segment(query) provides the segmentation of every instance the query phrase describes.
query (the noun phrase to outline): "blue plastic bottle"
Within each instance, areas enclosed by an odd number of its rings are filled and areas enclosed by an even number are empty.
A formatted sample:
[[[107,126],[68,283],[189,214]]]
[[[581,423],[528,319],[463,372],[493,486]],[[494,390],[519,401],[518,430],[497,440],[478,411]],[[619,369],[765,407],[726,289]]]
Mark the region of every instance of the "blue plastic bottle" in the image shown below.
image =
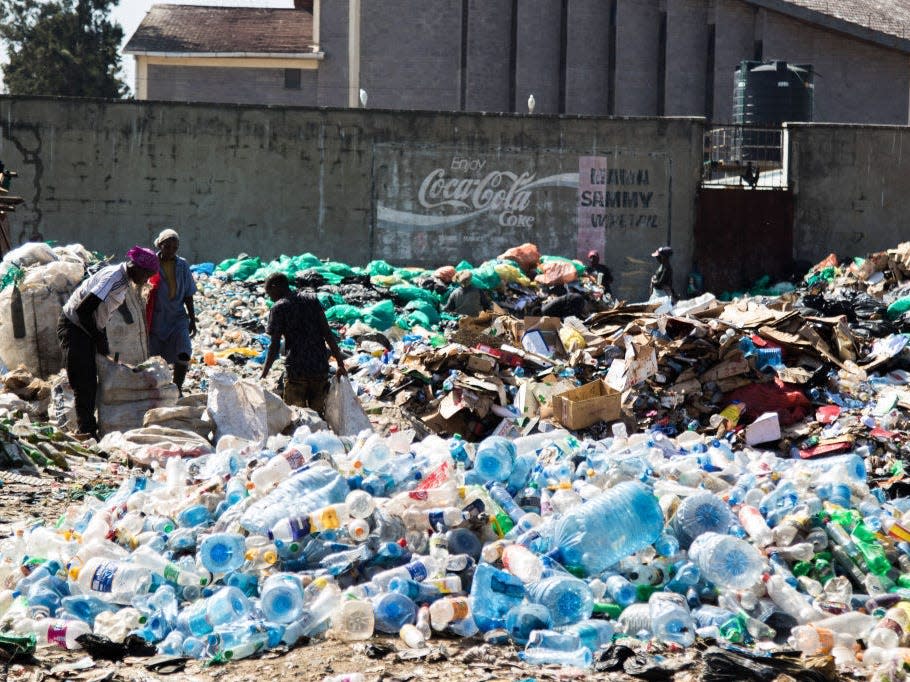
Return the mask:
[[[242,536],[229,533],[217,533],[206,536],[199,547],[199,558],[204,567],[212,573],[225,573],[239,569],[243,565],[245,558],[245,542]]]
[[[635,552],[653,543],[660,535],[664,526],[664,518],[657,500],[649,490],[639,483],[624,482],[571,510],[556,522],[550,544],[558,551],[561,562],[568,568],[582,571],[588,575],[595,575]]]
[[[212,515],[208,508],[204,505],[200,504],[196,504],[185,508],[178,514],[176,520],[179,526],[185,528],[201,526],[209,524],[212,520]]]
[[[487,563],[482,563],[477,566],[473,579],[470,595],[470,603],[471,613],[478,628],[485,632],[493,629],[505,627],[505,616],[511,608],[521,603],[525,595],[525,587],[520,579]]]
[[[623,576],[615,573],[605,578],[606,591],[614,602],[623,607],[630,605],[636,601],[637,593],[635,586],[627,579]]]
[[[575,624],[562,628],[564,633],[575,635],[579,638],[581,645],[587,648],[593,652],[605,645],[611,642],[616,629],[612,621],[586,619]]]
[[[397,635],[402,626],[408,623],[412,624],[416,621],[417,606],[411,599],[397,592],[387,592],[375,597],[372,601],[374,610],[375,628],[378,631]]]
[[[527,644],[530,633],[535,630],[547,630],[553,627],[549,610],[541,604],[527,603],[522,603],[510,609],[505,616],[505,626],[510,638],[514,643],[522,645]]]
[[[86,622],[92,626],[97,615],[103,612],[116,612],[120,607],[90,595],[73,595],[65,597],[61,600],[61,607],[65,613],[72,617]]]
[[[498,436],[490,436],[480,443],[475,454],[474,469],[485,481],[506,481],[512,472],[516,454],[515,445],[511,440]]]
[[[673,525],[682,548],[687,548],[696,537],[706,532],[726,533],[733,521],[733,516],[728,506],[717,496],[710,492],[704,491],[685,498],[679,506],[673,520]]]
[[[593,596],[586,582],[568,575],[555,575],[539,581],[528,588],[528,597],[530,601],[544,605],[550,611],[552,624],[557,627],[579,622],[584,619],[590,618],[593,608]]]
[[[678,644],[684,647],[689,647],[695,640],[695,625],[685,598],[678,594],[671,592],[654,592],[649,599],[649,611],[651,623],[651,631],[659,640]]]
[[[271,576],[264,581],[260,594],[260,607],[266,619],[273,622],[286,624],[295,621],[300,617],[303,607],[303,590],[297,577],[287,573],[280,573]]]

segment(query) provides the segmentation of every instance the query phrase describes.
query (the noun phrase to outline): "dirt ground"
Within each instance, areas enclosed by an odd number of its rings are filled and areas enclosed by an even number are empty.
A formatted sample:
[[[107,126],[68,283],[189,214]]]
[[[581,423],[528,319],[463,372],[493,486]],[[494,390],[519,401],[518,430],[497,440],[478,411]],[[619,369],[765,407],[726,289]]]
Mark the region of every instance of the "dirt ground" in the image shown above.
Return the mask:
[[[0,661],[0,680],[31,682],[74,680],[90,682],[135,682],[157,680],[196,682],[215,680],[223,682],[284,678],[288,680],[319,681],[336,674],[363,672],[365,682],[437,680],[455,680],[468,682],[494,680],[630,680],[637,679],[623,674],[524,665],[517,658],[517,647],[485,644],[482,639],[467,640],[434,638],[425,650],[409,650],[395,637],[377,635],[367,642],[349,643],[330,640],[316,640],[295,648],[270,650],[257,657],[212,666],[196,660],[163,662],[172,664],[172,670],[156,669],[159,659],[134,657],[118,662],[90,659],[83,650],[70,652],[55,648],[39,648],[32,659],[17,659],[4,666]],[[40,477],[0,470],[0,539],[10,536],[14,522],[40,519],[52,523],[70,504],[74,504],[91,486],[115,486],[123,475],[116,466],[103,461],[74,463],[72,472],[44,472]],[[676,680],[697,679],[689,673],[678,673]]]

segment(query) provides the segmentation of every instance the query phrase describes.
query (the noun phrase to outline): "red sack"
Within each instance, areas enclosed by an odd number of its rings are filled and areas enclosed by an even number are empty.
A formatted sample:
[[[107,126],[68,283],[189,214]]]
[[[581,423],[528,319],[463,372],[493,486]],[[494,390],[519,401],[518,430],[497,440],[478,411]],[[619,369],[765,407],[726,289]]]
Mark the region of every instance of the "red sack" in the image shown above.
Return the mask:
[[[728,402],[735,400],[742,401],[747,406],[744,415],[748,420],[754,420],[764,412],[776,412],[779,417],[780,425],[786,426],[802,420],[808,413],[811,407],[811,401],[796,387],[776,379],[773,383],[752,384],[738,388],[725,397]]]
[[[157,273],[150,278],[149,283],[150,288],[145,311],[147,330],[151,330],[157,291],[160,286],[161,278],[160,273]]]

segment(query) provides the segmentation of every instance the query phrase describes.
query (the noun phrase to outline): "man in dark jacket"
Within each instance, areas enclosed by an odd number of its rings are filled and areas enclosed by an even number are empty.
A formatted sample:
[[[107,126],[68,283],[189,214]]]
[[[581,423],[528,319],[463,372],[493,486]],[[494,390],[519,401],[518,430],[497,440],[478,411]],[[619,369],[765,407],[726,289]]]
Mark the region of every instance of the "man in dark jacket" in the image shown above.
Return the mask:
[[[286,356],[285,364],[286,372],[283,399],[289,405],[296,405],[310,408],[323,415],[328,388],[329,350],[337,363],[337,374],[343,376],[347,373],[344,366],[344,358],[329,326],[323,310],[315,294],[309,292],[291,291],[288,279],[284,274],[277,273],[268,277],[265,283],[266,293],[274,303],[269,315],[267,331],[271,341],[260,379],[265,379],[279,354],[282,336],[285,342]]]

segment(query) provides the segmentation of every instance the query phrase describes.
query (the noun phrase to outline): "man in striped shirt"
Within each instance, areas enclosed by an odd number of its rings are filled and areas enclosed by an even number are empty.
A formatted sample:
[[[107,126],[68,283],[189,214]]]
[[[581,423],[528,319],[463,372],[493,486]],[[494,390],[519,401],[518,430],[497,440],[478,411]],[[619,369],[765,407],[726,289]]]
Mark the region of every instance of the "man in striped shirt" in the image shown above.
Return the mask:
[[[105,355],[110,353],[106,331],[106,327],[112,315],[125,300],[130,282],[142,287],[158,270],[158,259],[154,251],[136,246],[129,250],[127,262],[104,267],[81,283],[64,305],[57,330],[69,381],[74,393],[79,433],[81,437],[97,437],[97,422],[95,416],[95,403],[97,388],[97,373],[95,352]]]

